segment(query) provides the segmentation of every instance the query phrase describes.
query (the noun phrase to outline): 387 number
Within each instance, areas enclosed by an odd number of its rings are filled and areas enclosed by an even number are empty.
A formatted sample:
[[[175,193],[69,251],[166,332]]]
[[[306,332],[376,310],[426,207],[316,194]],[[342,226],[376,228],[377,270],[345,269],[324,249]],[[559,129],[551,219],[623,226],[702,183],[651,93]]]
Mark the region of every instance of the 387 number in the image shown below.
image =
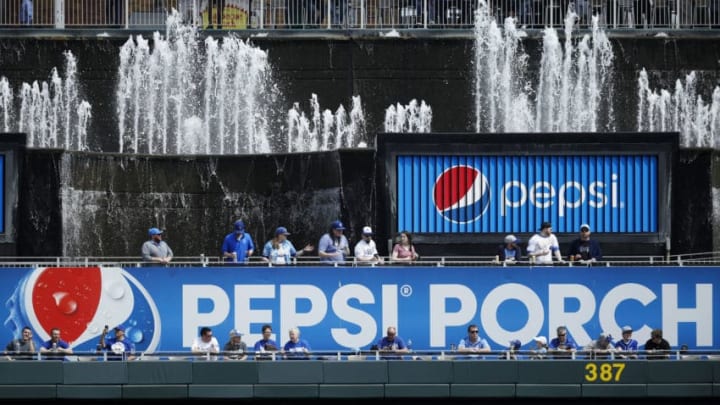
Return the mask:
[[[599,364],[595,363],[587,363],[585,367],[586,374],[585,375],[585,380],[589,382],[597,382],[598,380],[602,382],[608,382],[612,381],[619,382],[625,367],[625,363],[603,363]]]

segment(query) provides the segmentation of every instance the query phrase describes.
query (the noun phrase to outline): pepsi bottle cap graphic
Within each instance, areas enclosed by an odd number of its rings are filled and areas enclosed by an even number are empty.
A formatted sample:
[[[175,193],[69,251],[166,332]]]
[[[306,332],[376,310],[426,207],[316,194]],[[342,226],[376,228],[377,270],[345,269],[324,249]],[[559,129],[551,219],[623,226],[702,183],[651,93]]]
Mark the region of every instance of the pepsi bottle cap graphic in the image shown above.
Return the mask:
[[[471,166],[463,165],[455,165],[442,172],[435,181],[432,194],[436,210],[445,220],[456,223],[470,223],[484,215],[490,205],[491,197],[491,190],[489,182],[483,173]]]
[[[81,351],[96,349],[97,340],[102,333],[105,325],[124,325],[126,337],[142,351],[153,351],[158,349],[161,332],[161,322],[157,307],[147,290],[130,274],[118,267],[96,267],[74,268],[52,267],[54,268],[37,268],[30,272],[18,284],[13,294],[7,301],[9,316],[5,323],[6,327],[20,330],[25,324],[34,330],[41,341],[50,340],[50,329],[57,327],[62,331],[62,339],[68,343],[70,347]],[[65,282],[73,279],[73,283]]]

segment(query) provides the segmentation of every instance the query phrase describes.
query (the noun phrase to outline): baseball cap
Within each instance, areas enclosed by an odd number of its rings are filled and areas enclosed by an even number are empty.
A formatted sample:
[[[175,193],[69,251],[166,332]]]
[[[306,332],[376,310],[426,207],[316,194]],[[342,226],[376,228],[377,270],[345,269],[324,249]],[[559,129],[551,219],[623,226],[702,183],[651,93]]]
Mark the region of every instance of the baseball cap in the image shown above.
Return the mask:
[[[547,344],[547,339],[543,336],[537,336],[533,338],[534,341],[542,343],[543,345],[546,344]]]
[[[623,326],[622,331],[623,333],[628,332],[633,332],[633,330],[631,326],[627,325],[625,326]]]
[[[363,227],[363,232],[362,230],[363,235],[372,235],[373,233],[372,228],[368,226],[364,226],[366,227]]]
[[[540,225],[540,230],[543,230],[547,228],[551,228],[552,226],[553,225],[549,222],[542,222],[541,227]]]
[[[155,227],[149,229],[148,233],[150,236],[161,235],[163,234],[163,231]]]
[[[234,224],[234,228],[235,232],[244,232],[245,228],[245,225],[243,221],[241,220],[237,220]]]
[[[522,344],[520,340],[516,339],[509,341],[510,345],[510,347],[514,350],[518,350],[521,348]]]
[[[334,230],[344,230],[345,228],[343,224],[340,220],[336,220],[331,223],[331,228]]]
[[[580,226],[580,230],[583,231],[583,229],[587,228],[587,231],[591,231],[591,229],[589,225],[587,224],[583,224]]]
[[[599,335],[598,340],[599,341],[606,341],[611,339],[611,338],[610,334],[606,333],[607,332],[603,332]]]
[[[281,227],[283,226],[276,228],[275,235],[277,236],[282,234],[283,235],[290,235],[286,227]]]
[[[121,325],[119,325],[114,328],[114,329],[116,332],[119,331],[123,331],[123,332],[125,331],[125,327]]]
[[[237,336],[241,337],[244,335],[235,329],[231,329],[229,333],[229,337],[232,338]]]
[[[504,238],[504,242],[507,244],[508,243],[514,243],[518,241],[517,237],[511,234],[509,234]]]

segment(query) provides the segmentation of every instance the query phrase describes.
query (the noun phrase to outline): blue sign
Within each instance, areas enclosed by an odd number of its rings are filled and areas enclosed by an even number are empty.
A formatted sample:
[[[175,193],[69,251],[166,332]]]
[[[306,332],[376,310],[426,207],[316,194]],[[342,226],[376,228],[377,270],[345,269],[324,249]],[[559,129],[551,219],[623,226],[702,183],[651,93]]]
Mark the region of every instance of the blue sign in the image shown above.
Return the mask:
[[[26,324],[33,329],[37,340],[48,340],[50,328],[61,327],[62,337],[77,351],[93,350],[105,325],[123,325],[139,351],[187,351],[202,326],[211,327],[223,345],[231,329],[240,330],[249,346],[260,339],[262,324],[272,324],[276,341],[286,343],[290,327],[297,327],[314,350],[368,349],[383,336],[388,326],[396,326],[399,334],[417,350],[444,350],[465,337],[468,325],[475,324],[494,350],[506,348],[510,340],[519,339],[527,349],[535,336],[554,337],[556,326],[566,326],[573,340],[584,346],[604,331],[619,339],[622,326],[629,325],[642,346],[654,328],[661,328],[672,347],[720,349],[720,325],[717,314],[720,309],[720,270],[709,267],[666,267],[555,268],[389,267],[371,268],[280,268],[276,267],[208,268],[7,268],[0,272],[0,292],[8,310],[4,327],[0,329],[0,343],[7,344]]]
[[[0,207],[2,210],[0,213],[0,234],[5,233],[5,214],[6,210],[5,203],[5,192],[6,194],[5,185],[5,156],[0,154]]]
[[[611,233],[658,233],[658,157],[653,155],[613,156],[586,155],[578,156],[437,156],[413,155],[397,157],[397,229],[417,233],[535,232],[543,221],[551,221],[556,232],[576,232],[581,224],[588,223],[594,232]]]

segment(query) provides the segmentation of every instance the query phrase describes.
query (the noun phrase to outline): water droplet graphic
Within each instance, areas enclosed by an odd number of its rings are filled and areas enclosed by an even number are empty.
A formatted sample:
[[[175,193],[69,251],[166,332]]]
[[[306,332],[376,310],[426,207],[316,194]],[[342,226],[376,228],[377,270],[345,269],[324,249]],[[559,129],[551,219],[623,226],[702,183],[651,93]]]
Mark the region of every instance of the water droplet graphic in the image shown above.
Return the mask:
[[[71,297],[67,295],[62,298],[58,304],[58,309],[63,313],[67,315],[74,314],[77,309],[77,303],[74,299],[70,298]]]
[[[126,332],[126,336],[135,344],[141,343],[144,339],[144,335],[141,329],[131,328],[127,331]]]
[[[122,283],[118,282],[116,282],[107,287],[107,291],[111,298],[117,300],[119,300],[123,298],[125,294],[125,289]]]

